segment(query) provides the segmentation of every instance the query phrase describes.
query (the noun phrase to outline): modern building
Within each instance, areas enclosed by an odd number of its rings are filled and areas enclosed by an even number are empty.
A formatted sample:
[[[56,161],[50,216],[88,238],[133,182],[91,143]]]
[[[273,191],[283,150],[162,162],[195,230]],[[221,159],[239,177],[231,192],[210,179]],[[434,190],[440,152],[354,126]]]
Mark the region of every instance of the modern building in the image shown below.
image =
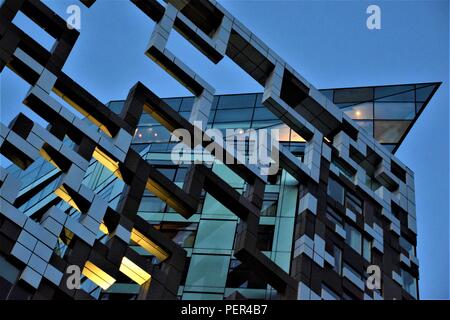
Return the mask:
[[[38,68],[48,57],[33,48],[32,41],[21,35],[28,47],[12,46],[10,60],[2,58],[4,65],[13,68],[33,86],[24,103],[42,116],[50,123],[47,131],[21,114],[7,127],[3,125],[0,151],[15,164],[2,171],[0,229],[0,299],[7,299],[78,299],[152,299],[419,299],[419,269],[415,250],[416,240],[413,173],[393,155],[438,88],[440,83],[429,83],[315,90],[310,86],[306,91],[301,77],[286,67],[280,79],[279,100],[273,94],[273,74],[261,58],[260,71],[242,67],[267,87],[265,93],[217,95],[208,100],[208,85],[182,71],[181,62],[168,62],[159,54],[158,39],[148,50],[149,56],[166,67],[194,92],[196,96],[160,99],[138,84],[125,101],[112,101],[104,107],[50,63],[34,77],[26,74],[27,68]],[[256,178],[248,166],[227,165],[217,161],[198,170],[189,164],[175,164],[171,159],[171,151],[178,142],[170,138],[172,130],[206,118],[204,130],[210,128],[243,130],[280,129],[280,170],[274,175]],[[148,4],[157,17],[149,15],[165,28],[165,18],[176,12],[175,26],[186,31],[188,19],[199,26],[197,37],[220,33],[227,15],[219,5],[205,1],[192,2],[177,10],[178,1],[170,1],[165,10],[158,2],[149,1],[136,4],[142,9]],[[246,37],[247,29],[235,21],[227,28],[230,39],[227,48],[207,51],[213,60],[222,51],[238,62],[240,53],[233,52]],[[71,264],[82,268],[81,288],[66,288]],[[366,283],[369,265],[380,268],[381,288],[370,288]],[[260,59],[255,53],[262,45],[249,40],[246,55],[253,62]],[[67,102],[87,117],[79,121],[63,108]],[[141,194],[132,197],[133,186],[141,175],[145,176]],[[53,83],[41,82],[46,69],[55,77]],[[50,100],[50,90],[58,93],[62,100]],[[14,7],[31,14],[26,4]],[[46,10],[40,3],[35,10]],[[191,41],[199,40],[191,33]]]

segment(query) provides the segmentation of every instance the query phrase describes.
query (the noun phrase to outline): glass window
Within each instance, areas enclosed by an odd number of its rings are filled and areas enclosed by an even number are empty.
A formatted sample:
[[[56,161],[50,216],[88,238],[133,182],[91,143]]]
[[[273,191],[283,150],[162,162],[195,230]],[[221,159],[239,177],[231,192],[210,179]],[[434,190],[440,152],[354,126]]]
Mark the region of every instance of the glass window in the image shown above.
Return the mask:
[[[375,99],[378,99],[398,94],[408,91],[415,89],[413,85],[397,85],[395,86],[389,86],[375,87]]]
[[[197,231],[198,223],[170,222],[166,223],[161,223],[160,225],[156,225],[155,228],[160,230],[160,232],[164,234],[171,239],[176,243],[184,248],[192,248],[194,243],[195,238]]]
[[[161,126],[147,126],[145,127],[138,127],[136,131],[133,139],[133,143],[140,143],[161,142],[168,142],[170,138],[170,134],[169,132],[165,127]]]
[[[402,269],[401,268],[401,273],[403,285],[404,290],[408,292],[409,294],[415,298],[417,298],[417,279],[414,277],[408,272]]]
[[[371,256],[371,251],[372,245],[371,241],[370,241],[365,238],[363,238],[363,257],[369,262],[371,262],[372,254]]]
[[[341,275],[342,271],[342,252],[340,248],[336,246],[333,246],[333,250],[334,264],[333,270],[340,275]]]
[[[322,289],[326,294],[324,298],[324,300],[341,300],[340,296],[334,292],[334,291],[324,284],[322,284]]]
[[[345,227],[346,233],[346,237],[345,242],[361,255],[362,252],[361,244],[362,245],[361,233],[349,224],[346,224]]]
[[[363,202],[358,198],[351,193],[350,192],[346,192],[345,197],[345,207],[356,213],[362,214],[363,210]]]
[[[283,124],[283,125],[275,127],[273,128],[275,129],[279,129],[279,141],[290,141],[290,134],[291,130],[288,126]]]
[[[350,273],[352,275],[357,278],[362,280],[363,278],[360,272],[356,271],[353,267],[352,268],[349,264],[345,263],[343,264],[343,268],[347,269]]]
[[[339,225],[339,226],[343,227],[342,219],[340,215],[335,212],[331,207],[327,207],[326,214],[327,218],[332,222],[335,224]]]
[[[358,120],[355,122],[371,136],[373,136],[373,130],[374,126],[373,125],[373,121],[358,121]]]
[[[377,100],[378,101],[389,101],[408,102],[413,102],[415,101],[415,97],[414,90],[409,90],[411,91],[408,91],[393,95],[382,98]]]
[[[415,115],[415,104],[412,102],[375,102],[375,119],[397,119],[399,120],[414,119]]]
[[[381,144],[390,152],[394,151],[392,150],[397,146],[394,144]]]
[[[232,95],[220,96],[217,107],[217,109],[234,109],[249,108],[253,108],[255,105],[255,101],[256,95],[254,94],[241,94],[237,95]]]
[[[355,120],[372,119],[373,119],[373,103],[371,102],[366,102],[364,103],[363,103],[352,106],[347,107],[342,109],[349,117]]]
[[[186,286],[205,287],[225,287],[230,257],[221,255],[213,255],[193,254],[191,260],[189,270],[186,281]]]
[[[322,94],[326,96],[330,101],[333,101],[333,98],[334,90],[330,89],[329,90],[325,90],[321,89],[323,90],[319,90]]]
[[[177,169],[176,168],[164,167],[157,167],[158,171],[160,172],[169,179],[173,181],[174,179],[175,174]]]
[[[209,194],[207,194],[204,203],[203,210],[203,214],[209,214],[228,215],[234,215],[231,211],[224,206],[218,201]]]
[[[107,106],[115,113],[118,114],[120,114],[123,108],[124,104],[124,102],[122,101],[110,101]]]
[[[257,248],[262,251],[270,251],[272,250],[272,246],[274,235],[274,225],[259,225],[258,228],[257,244]]]
[[[176,111],[178,111],[180,107],[182,100],[182,98],[167,98],[162,100],[170,106],[170,107]]]
[[[188,168],[186,167],[179,167],[176,173],[176,175],[174,181],[177,182],[183,182],[188,171]]]
[[[435,87],[435,85],[430,85],[432,86],[428,86],[416,89],[416,101],[419,102],[424,102],[427,100],[434,89]]]
[[[264,107],[265,108],[256,108],[254,113],[253,120],[254,121],[270,120],[277,119],[277,117],[270,111],[268,109]]]
[[[210,220],[201,220],[199,225],[195,247],[201,249],[222,249],[227,250],[232,249],[236,226],[236,221]]]
[[[0,254],[0,276],[12,283],[15,283],[19,277],[21,273],[22,272],[10,263]]]
[[[381,143],[397,143],[405,132],[409,125],[411,121],[375,121],[374,137]]]
[[[164,212],[165,204],[163,201],[156,197],[152,197],[144,196],[141,200],[139,208],[139,211],[144,212]]]
[[[260,211],[261,216],[276,216],[277,211],[278,197],[279,193],[275,192],[274,193],[270,192],[266,192],[264,195],[263,206],[262,204],[261,213]]]
[[[340,203],[343,204],[344,200],[344,188],[337,182],[333,179],[331,178],[329,179],[328,188],[328,195]]]
[[[250,121],[252,117],[253,111],[253,109],[250,109],[246,108],[248,109],[228,110],[217,110],[215,115],[214,122],[221,122],[246,121]]]
[[[256,100],[255,107],[257,108],[262,107],[266,108],[265,107],[262,103],[262,99],[263,95],[262,93],[258,93],[256,96]]]
[[[293,130],[291,129],[290,137],[290,141],[293,142],[305,142],[305,139],[298,134]]]
[[[400,246],[411,256],[415,256],[415,247],[408,241],[405,238],[401,237],[400,238]]]
[[[331,167],[336,169],[351,180],[353,178],[354,174],[349,168],[349,166],[347,165],[342,161],[338,159],[334,158],[333,158],[331,163],[330,166]]]
[[[354,88],[342,89],[338,89],[334,91],[334,103],[340,103],[363,102],[373,100],[373,89],[372,87],[368,87],[366,88]]]
[[[145,112],[143,112],[140,119],[139,124],[140,126],[151,125],[159,125],[160,123],[156,120],[149,114]]]
[[[183,98],[181,103],[180,110],[181,111],[188,111],[190,112],[194,103],[194,97],[186,97],[184,98]]]

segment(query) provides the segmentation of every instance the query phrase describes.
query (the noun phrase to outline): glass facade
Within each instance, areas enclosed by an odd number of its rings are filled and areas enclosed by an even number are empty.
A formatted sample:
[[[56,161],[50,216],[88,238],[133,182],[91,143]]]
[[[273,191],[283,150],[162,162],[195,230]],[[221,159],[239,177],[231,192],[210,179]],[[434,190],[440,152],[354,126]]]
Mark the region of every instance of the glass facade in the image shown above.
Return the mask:
[[[249,299],[269,299],[277,297],[275,291],[232,255],[238,218],[206,192],[202,196],[202,202],[196,213],[188,221],[176,213],[157,197],[146,191],[139,208],[139,215],[187,251],[188,261],[178,294],[180,299],[222,299],[237,290]],[[321,91],[389,149],[395,150],[429,98],[436,88],[435,84],[338,89]],[[299,187],[297,181],[285,171],[281,171],[275,182],[266,186],[257,240],[259,249],[283,269],[289,273],[291,266],[294,223],[299,204]],[[215,96],[207,127],[222,130],[236,128],[280,128],[281,143],[290,149],[296,157],[303,157],[304,140],[281,122],[261,104],[262,94],[252,94]],[[144,113],[134,137],[132,147],[170,179],[182,186],[188,167],[174,165],[170,157],[170,150],[175,144],[168,131],[149,115]],[[10,172],[18,172],[23,183],[21,192],[40,186],[32,200],[23,204],[22,209],[30,216],[37,214],[42,207],[53,204],[72,215],[80,214],[52,194],[60,171],[46,161],[36,161],[28,170],[21,172],[13,167],[8,168]],[[114,208],[118,203],[124,184],[99,163],[92,161],[83,182],[102,196]],[[343,222],[342,218],[331,207],[327,209],[327,218],[346,232],[346,243],[367,260],[371,260],[371,243],[349,224]],[[131,300],[137,295],[139,288],[128,279],[118,279],[108,290],[103,292],[85,277],[83,285],[95,298],[107,299],[116,294]],[[340,204],[357,214],[362,214],[363,202],[331,178],[327,193]],[[239,192],[243,192],[245,182],[223,164],[213,163],[212,170]],[[188,119],[193,103],[193,97],[164,99],[172,108]],[[342,249],[336,246],[333,249],[334,270],[340,274],[344,268],[350,276],[361,278],[359,274],[342,261]],[[405,271],[402,275],[405,289],[414,294],[416,279]],[[70,234],[66,240],[62,238],[57,250],[62,256],[70,243]],[[122,100],[108,103],[109,108],[119,114],[123,105]],[[0,267],[6,271],[8,277],[16,277],[14,270],[0,260]],[[157,259],[138,246],[133,246],[136,251],[149,259]],[[404,239],[402,246],[408,253],[415,248]],[[351,175],[338,163],[332,164],[346,175]],[[336,296],[329,288],[323,287],[332,296]]]

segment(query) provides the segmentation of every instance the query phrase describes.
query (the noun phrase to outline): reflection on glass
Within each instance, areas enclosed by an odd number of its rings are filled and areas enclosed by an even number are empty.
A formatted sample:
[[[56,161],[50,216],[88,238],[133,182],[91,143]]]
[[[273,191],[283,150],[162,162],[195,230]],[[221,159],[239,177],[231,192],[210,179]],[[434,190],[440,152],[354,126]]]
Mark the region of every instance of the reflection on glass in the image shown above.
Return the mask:
[[[218,110],[216,111],[216,115],[214,121],[217,122],[222,122],[243,121],[250,121],[252,117],[253,113],[253,109],[247,108],[248,109],[231,110],[233,111],[227,110]]]
[[[380,143],[397,143],[406,130],[411,121],[375,121],[374,136]]]
[[[371,135],[369,136],[373,136],[373,121],[369,120],[364,120],[366,121],[356,121],[357,124],[361,127],[368,133]]]
[[[364,102],[368,101],[373,100],[373,88],[369,87],[367,88],[357,88],[339,89],[335,90],[334,95],[334,103],[349,103]]]
[[[407,91],[414,90],[414,86],[412,85],[397,85],[395,86],[389,86],[375,87],[375,99],[378,99],[398,94],[402,93]]]
[[[416,101],[419,102],[425,102],[428,98],[436,86],[437,85],[430,85],[432,86],[421,87],[423,88],[416,89]]]
[[[178,111],[182,100],[182,98],[167,98],[162,100],[167,103],[171,108],[177,111]]]
[[[217,287],[224,288],[228,273],[228,269],[230,258],[230,256],[193,254],[192,256],[189,270],[186,281],[186,287],[192,286],[211,287]]]
[[[203,249],[217,249],[228,250],[232,249],[236,225],[236,221],[212,220],[201,220],[199,226],[197,234],[197,238],[195,243],[195,247]]]
[[[220,96],[217,107],[217,109],[229,109],[240,108],[238,109],[245,108],[253,108],[255,105],[255,100],[256,96],[253,94],[242,94],[238,95],[232,95]]]
[[[266,108],[256,108],[255,111],[253,118],[254,121],[259,120],[270,120],[277,119],[277,117],[271,112]]]
[[[181,111],[191,111],[194,101],[194,97],[187,97],[183,98],[181,103],[180,110]]]
[[[356,120],[369,119],[373,119],[373,106],[372,102],[365,102],[367,103],[363,103],[348,107],[344,108],[343,111],[351,118]]]
[[[384,97],[380,99],[377,99],[377,101],[387,101],[406,102],[414,102],[415,100],[415,95],[414,90],[410,90],[410,91],[403,92],[396,94]]]
[[[134,138],[133,139],[133,143],[140,143],[161,142],[168,142],[170,138],[170,134],[169,132],[165,127],[161,126],[147,126],[143,127],[138,127],[135,132]]]
[[[291,134],[290,139],[291,142],[306,142],[306,140],[298,134],[295,131],[291,130]]]
[[[281,126],[274,127],[274,129],[279,129],[279,141],[290,141],[290,131],[291,131],[289,127],[285,125],[281,125]]]
[[[401,120],[406,119],[413,119],[415,115],[415,104],[410,102],[399,103],[393,102],[375,102],[375,119],[397,119]]]
[[[401,275],[403,284],[403,288],[410,294],[415,298],[417,298],[417,280],[408,272],[402,269],[401,270]]]

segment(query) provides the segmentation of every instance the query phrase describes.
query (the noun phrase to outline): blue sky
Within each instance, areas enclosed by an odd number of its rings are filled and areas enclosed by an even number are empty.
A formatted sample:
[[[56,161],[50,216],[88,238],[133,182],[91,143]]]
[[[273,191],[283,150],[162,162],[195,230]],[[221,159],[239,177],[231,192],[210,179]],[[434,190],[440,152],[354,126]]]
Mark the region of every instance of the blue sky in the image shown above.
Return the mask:
[[[420,263],[420,294],[423,299],[449,299],[449,95],[449,1],[223,1],[223,5],[315,86],[319,88],[343,87],[442,81],[442,85],[397,152],[397,156],[415,172],[418,224],[418,255]],[[189,95],[186,90],[143,54],[154,23],[132,4],[124,0],[100,0],[89,10],[82,7],[81,34],[63,70],[103,102],[125,98],[131,86],[139,80],[162,97]],[[263,89],[228,59],[215,65],[205,58],[180,36],[172,34],[168,47],[215,87],[218,93],[258,92]],[[2,123],[8,123],[21,108],[21,103],[29,86],[7,69],[2,73],[0,86],[1,106],[0,115]],[[381,30],[367,30],[366,25],[366,9],[369,4],[378,4],[381,9]],[[61,15],[67,17],[65,10],[68,5],[78,1],[49,0],[45,2]],[[50,46],[50,41],[41,33],[36,33],[36,38]]]

